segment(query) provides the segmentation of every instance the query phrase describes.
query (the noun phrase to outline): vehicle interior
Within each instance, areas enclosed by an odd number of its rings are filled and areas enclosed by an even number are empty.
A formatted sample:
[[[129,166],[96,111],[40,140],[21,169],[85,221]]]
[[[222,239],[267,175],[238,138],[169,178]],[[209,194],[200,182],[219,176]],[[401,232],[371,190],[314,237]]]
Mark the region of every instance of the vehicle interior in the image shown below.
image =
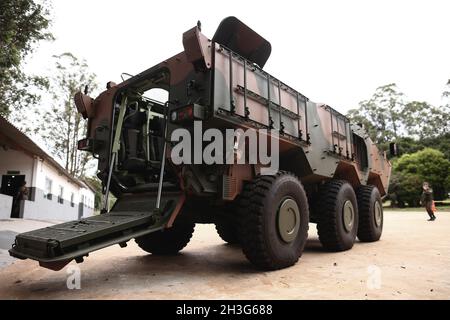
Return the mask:
[[[144,86],[134,90],[128,89],[117,95],[114,107],[114,114],[115,128],[120,128],[119,122],[122,104],[125,104],[124,114],[122,116],[121,130],[119,140],[120,145],[115,163],[112,179],[120,188],[122,192],[133,192],[154,190],[158,184],[163,153],[165,128],[166,122],[165,117],[166,107],[166,103],[168,99],[168,91],[162,88],[154,87],[149,89]],[[168,171],[164,180],[168,181],[175,180],[173,176]]]

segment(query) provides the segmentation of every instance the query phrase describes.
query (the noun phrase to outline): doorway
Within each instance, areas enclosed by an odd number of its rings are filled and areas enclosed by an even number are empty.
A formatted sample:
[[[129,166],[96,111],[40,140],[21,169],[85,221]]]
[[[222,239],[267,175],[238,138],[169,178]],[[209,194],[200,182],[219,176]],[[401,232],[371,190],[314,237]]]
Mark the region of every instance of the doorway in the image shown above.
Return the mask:
[[[11,196],[13,197],[13,201],[11,213],[11,218],[20,218],[20,201],[18,201],[17,196],[19,189],[22,185],[25,180],[25,175],[3,175],[2,178],[0,193]]]

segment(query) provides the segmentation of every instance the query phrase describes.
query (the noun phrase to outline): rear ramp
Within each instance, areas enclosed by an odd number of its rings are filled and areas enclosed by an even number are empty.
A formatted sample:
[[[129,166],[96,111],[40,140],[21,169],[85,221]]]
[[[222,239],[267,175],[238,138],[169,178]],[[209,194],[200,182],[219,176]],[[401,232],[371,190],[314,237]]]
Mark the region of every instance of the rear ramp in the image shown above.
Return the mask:
[[[39,261],[40,265],[49,269],[57,271],[61,269],[73,259],[80,262],[92,252],[116,244],[125,247],[128,240],[163,229],[167,225],[172,215],[176,215],[181,208],[184,197],[180,191],[171,193],[166,193],[161,201],[161,210],[155,210],[156,196],[146,194],[142,195],[128,195],[118,200],[116,204],[110,212],[103,214],[64,223],[28,232],[17,235],[15,242],[9,252],[11,256],[21,259],[31,259]]]

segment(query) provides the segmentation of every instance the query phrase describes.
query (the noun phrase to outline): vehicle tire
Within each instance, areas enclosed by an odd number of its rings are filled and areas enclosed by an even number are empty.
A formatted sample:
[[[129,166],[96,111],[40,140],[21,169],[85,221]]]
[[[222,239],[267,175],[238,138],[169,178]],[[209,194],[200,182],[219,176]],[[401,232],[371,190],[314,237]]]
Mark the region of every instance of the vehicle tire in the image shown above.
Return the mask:
[[[314,211],[318,213],[317,220],[317,228],[320,241],[325,249],[334,252],[347,250],[352,248],[356,238],[358,227],[358,208],[356,196],[352,186],[344,180],[332,180],[319,187],[319,197],[316,204],[318,208]]]
[[[374,186],[368,185],[366,186],[360,186],[356,193],[358,201],[359,214],[358,239],[363,242],[369,242],[378,241],[381,237],[383,226],[383,210],[380,193],[378,189]]]
[[[307,238],[309,218],[309,209],[306,194],[301,183],[292,173],[280,172],[275,175],[269,176],[258,176],[253,181],[246,184],[238,201],[238,233],[243,252],[250,262],[258,268],[266,270],[274,270],[288,267],[296,263],[302,254]]]
[[[235,245],[239,244],[237,229],[237,228],[236,224],[231,221],[227,220],[220,220],[222,221],[217,221],[215,224],[216,230],[219,235],[223,241],[224,241],[231,245]]]
[[[195,223],[190,221],[189,222],[176,220],[172,227],[158,231],[136,238],[135,240],[139,247],[145,251],[157,255],[172,255],[176,254],[184,248],[189,242],[194,231]]]

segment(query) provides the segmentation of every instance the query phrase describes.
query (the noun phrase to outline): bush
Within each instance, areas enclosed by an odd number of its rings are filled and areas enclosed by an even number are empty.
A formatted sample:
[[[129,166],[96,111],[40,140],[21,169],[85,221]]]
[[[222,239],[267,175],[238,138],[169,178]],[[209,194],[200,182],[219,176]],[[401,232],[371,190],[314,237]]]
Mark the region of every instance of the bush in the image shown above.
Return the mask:
[[[393,165],[393,171],[389,191],[389,197],[394,205],[403,206],[407,203],[410,206],[418,206],[419,204],[422,191],[422,185],[423,181],[428,181],[433,188],[435,200],[442,200],[447,198],[447,193],[450,189],[450,161],[446,159],[443,153],[437,150],[430,148],[426,148],[412,154],[405,154],[399,158],[394,160]]]

